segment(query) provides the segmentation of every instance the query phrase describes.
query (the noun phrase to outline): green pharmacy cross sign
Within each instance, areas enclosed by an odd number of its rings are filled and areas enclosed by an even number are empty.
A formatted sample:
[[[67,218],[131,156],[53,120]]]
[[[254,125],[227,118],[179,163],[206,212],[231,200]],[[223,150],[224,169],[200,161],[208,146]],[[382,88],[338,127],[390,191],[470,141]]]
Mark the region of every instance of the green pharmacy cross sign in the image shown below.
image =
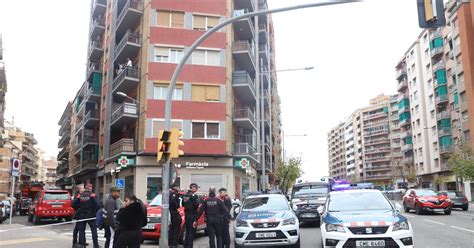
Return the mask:
[[[249,165],[249,161],[246,159],[244,158],[240,160],[239,163],[239,164],[242,169],[246,169]]]
[[[124,168],[131,164],[129,159],[125,156],[121,156],[118,160],[118,165],[119,163],[120,167]]]

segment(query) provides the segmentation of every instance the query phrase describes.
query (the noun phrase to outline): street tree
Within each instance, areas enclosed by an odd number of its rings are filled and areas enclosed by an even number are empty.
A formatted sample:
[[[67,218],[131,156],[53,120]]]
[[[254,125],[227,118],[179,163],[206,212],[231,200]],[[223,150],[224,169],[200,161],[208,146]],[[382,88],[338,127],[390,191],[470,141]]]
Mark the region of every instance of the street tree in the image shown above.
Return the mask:
[[[474,180],[474,166],[473,153],[471,147],[467,143],[463,143],[458,147],[456,149],[449,157],[448,161],[448,165],[453,172],[458,176],[465,179],[470,181]]]
[[[281,162],[280,163],[280,164],[277,168],[276,175],[277,179],[279,182],[280,188],[285,195],[287,194],[290,188],[303,173],[302,166],[302,162],[300,157],[290,157],[287,163]]]

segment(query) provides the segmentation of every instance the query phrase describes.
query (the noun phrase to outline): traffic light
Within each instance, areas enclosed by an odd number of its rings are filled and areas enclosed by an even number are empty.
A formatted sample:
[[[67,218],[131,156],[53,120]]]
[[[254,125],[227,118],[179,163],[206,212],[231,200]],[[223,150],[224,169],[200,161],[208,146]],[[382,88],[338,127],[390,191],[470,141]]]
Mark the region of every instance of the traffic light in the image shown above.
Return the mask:
[[[444,5],[443,0],[417,0],[418,14],[419,24],[420,28],[436,28],[445,26],[446,24],[444,9]]]
[[[170,150],[171,155],[169,156],[172,158],[177,158],[180,156],[184,155],[184,151],[180,150],[183,145],[184,147],[184,142],[180,139],[183,137],[184,133],[178,129],[176,128],[172,128],[171,132],[171,136],[170,141],[171,141]]]
[[[171,144],[171,132],[169,131],[160,130],[159,134],[157,157],[157,162],[164,162],[170,159],[170,154],[171,148],[170,150]]]

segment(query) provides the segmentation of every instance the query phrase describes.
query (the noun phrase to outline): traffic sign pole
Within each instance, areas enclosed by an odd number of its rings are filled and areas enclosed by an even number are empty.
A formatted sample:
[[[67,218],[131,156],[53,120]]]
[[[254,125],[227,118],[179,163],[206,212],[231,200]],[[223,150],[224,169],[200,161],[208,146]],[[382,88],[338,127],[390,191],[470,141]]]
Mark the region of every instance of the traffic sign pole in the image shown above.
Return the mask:
[[[13,199],[14,195],[14,190],[16,182],[16,176],[13,176],[12,174],[12,191],[10,197],[10,199]],[[9,220],[9,224],[12,224],[12,214],[14,210],[13,208],[14,202],[11,202],[10,207],[10,213]]]

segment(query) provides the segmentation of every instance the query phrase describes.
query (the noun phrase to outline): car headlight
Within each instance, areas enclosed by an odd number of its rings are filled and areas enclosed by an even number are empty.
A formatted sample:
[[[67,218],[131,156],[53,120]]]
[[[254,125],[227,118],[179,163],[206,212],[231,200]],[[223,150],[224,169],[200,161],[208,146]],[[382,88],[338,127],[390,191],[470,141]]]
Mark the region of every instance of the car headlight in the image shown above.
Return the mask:
[[[427,202],[427,200],[423,199],[419,199],[419,201],[425,203],[423,202]]]
[[[329,232],[338,232],[345,233],[344,227],[342,225],[328,224],[326,226],[326,231]]]
[[[400,222],[397,222],[393,227],[393,231],[404,230],[409,230],[409,226],[408,221],[404,221]]]
[[[296,218],[294,217],[290,217],[292,218],[286,219],[283,221],[283,225],[295,225],[296,223]]]
[[[242,220],[237,220],[236,223],[236,227],[248,227],[248,223],[246,221]]]

